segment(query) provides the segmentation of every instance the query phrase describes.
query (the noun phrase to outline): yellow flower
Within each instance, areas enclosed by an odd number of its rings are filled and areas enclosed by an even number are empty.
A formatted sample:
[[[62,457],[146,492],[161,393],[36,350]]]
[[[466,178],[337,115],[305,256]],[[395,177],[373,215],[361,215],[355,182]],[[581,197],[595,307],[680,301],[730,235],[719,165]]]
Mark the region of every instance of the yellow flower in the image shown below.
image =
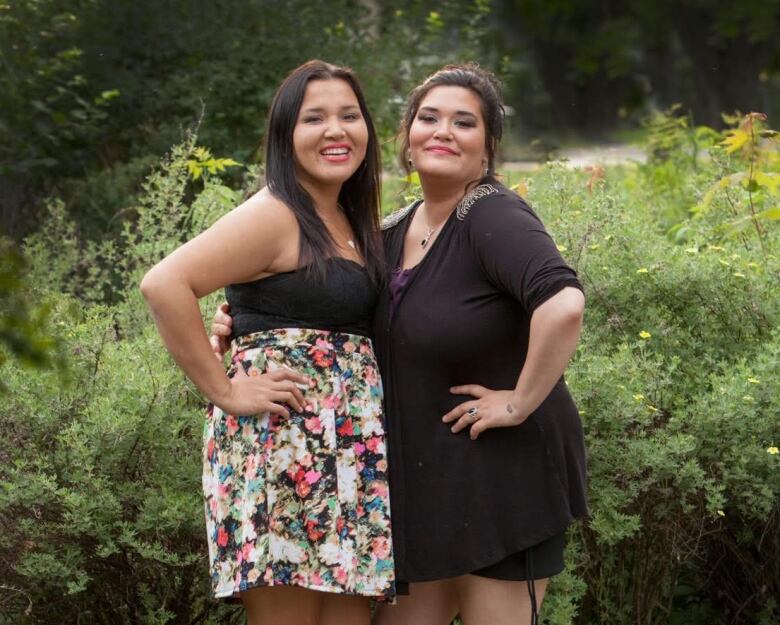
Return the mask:
[[[646,274],[648,273],[648,269],[646,267],[642,267],[635,272],[638,274]]]
[[[725,512],[722,510],[718,509],[717,512],[718,516],[725,517]]]
[[[745,274],[744,274],[740,272],[734,272],[732,275],[739,278],[745,278]]]
[[[589,246],[591,250],[595,250],[599,249],[600,245],[596,243]]]
[[[607,234],[604,238],[605,241],[610,241],[613,237],[613,235],[611,234]]]
[[[746,380],[750,383],[753,384],[760,384],[760,380],[756,378],[752,377],[750,377]]]
[[[659,409],[656,407],[652,405],[648,404],[647,407],[653,412],[659,412]]]
[[[636,394],[634,394],[633,397],[636,401],[640,401],[644,399],[644,395],[640,393]]]
[[[777,446],[772,446],[766,449],[766,451],[771,455],[777,455],[780,451]]]
[[[559,252],[563,252],[567,251],[568,248],[566,246],[560,245],[556,245],[557,248]]]
[[[691,254],[696,254],[699,252],[698,248],[694,247],[690,247],[692,248],[686,248],[685,251],[686,253]]]
[[[639,332],[639,337],[643,339],[643,340],[647,340],[651,338],[652,335],[648,332],[644,330],[643,330]]]

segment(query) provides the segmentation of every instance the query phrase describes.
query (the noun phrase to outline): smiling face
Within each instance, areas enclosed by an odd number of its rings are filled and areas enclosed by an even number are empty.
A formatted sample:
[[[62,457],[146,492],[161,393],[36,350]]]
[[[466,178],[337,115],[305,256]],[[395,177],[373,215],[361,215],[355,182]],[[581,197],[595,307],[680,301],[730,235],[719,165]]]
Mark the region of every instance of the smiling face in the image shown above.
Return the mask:
[[[303,186],[330,186],[343,183],[353,175],[365,158],[368,141],[368,130],[355,93],[346,81],[339,79],[316,80],[308,82],[293,134],[293,143],[297,175]]]
[[[423,179],[427,177],[447,178],[455,182],[464,183],[482,178],[487,161],[485,126],[479,97],[473,90],[458,86],[438,86],[431,89],[423,98],[409,129],[409,152],[415,168]]]

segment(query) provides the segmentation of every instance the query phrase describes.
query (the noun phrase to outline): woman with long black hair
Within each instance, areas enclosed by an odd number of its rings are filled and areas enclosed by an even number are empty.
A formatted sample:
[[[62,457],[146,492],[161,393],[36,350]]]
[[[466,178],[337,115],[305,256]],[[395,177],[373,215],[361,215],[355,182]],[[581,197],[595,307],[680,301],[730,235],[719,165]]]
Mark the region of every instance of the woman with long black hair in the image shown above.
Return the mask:
[[[211,402],[204,434],[203,477],[212,587],[216,598],[243,600],[250,625],[319,624],[366,625],[369,620],[369,598],[387,598],[393,594],[393,567],[381,385],[369,335],[383,263],[378,226],[380,161],[377,138],[359,85],[350,70],[314,60],[294,70],[278,89],[269,113],[266,152],[267,186],[151,269],[140,284],[164,341],[179,366]],[[224,286],[234,316],[232,364],[227,374],[213,356],[196,300]]]

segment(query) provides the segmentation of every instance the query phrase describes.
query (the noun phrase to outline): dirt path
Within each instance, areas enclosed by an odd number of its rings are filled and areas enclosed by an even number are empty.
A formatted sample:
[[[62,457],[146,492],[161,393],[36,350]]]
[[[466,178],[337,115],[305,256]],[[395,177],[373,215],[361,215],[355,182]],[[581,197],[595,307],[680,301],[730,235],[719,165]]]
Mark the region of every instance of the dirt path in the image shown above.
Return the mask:
[[[594,165],[609,165],[626,164],[634,162],[642,163],[646,161],[646,156],[641,149],[634,145],[626,144],[606,144],[604,145],[596,145],[583,148],[565,148],[558,151],[556,161],[565,162],[569,167],[578,168]],[[533,171],[541,167],[541,163],[529,161],[519,161],[517,162],[505,162],[501,164],[501,169],[512,171]]]

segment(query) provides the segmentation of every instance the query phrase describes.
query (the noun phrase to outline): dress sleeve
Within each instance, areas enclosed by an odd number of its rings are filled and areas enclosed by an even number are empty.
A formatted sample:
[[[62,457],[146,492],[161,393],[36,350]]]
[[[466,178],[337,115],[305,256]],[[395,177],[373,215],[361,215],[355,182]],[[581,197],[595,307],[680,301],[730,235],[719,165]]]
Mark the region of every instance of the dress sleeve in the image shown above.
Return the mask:
[[[532,210],[519,196],[515,197],[502,193],[485,198],[474,205],[467,216],[471,246],[488,279],[497,288],[512,296],[520,302],[529,315],[540,305],[567,286],[583,289],[576,274],[565,262],[541,221]]]

